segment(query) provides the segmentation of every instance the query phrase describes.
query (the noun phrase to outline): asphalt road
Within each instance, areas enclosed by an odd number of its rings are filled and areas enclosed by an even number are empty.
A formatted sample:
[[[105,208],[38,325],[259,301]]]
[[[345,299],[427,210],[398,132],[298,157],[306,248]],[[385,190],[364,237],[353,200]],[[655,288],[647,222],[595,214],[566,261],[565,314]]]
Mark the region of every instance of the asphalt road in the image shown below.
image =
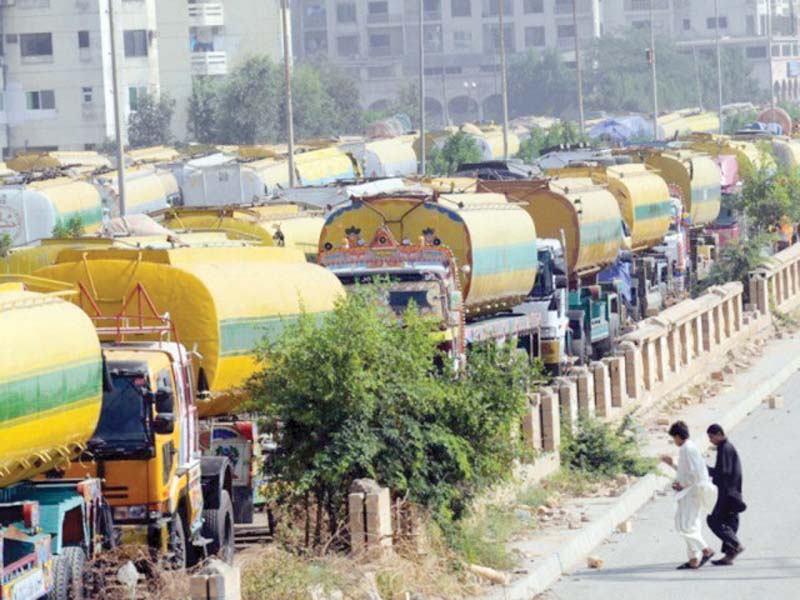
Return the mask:
[[[780,389],[786,403],[785,409],[771,410],[761,406],[728,435],[743,461],[744,479],[744,496],[749,508],[741,517],[740,538],[746,550],[732,567],[717,567],[709,564],[697,571],[676,571],[675,567],[686,559],[684,542],[673,529],[675,504],[672,496],[662,496],[646,506],[633,520],[633,532],[628,534],[617,534],[593,553],[605,560],[601,570],[581,570],[565,577],[542,597],[548,600],[716,600],[776,600],[800,598],[800,438],[800,373],[795,375]],[[721,555],[717,538],[706,528],[706,541]],[[702,448],[709,446],[705,438]]]

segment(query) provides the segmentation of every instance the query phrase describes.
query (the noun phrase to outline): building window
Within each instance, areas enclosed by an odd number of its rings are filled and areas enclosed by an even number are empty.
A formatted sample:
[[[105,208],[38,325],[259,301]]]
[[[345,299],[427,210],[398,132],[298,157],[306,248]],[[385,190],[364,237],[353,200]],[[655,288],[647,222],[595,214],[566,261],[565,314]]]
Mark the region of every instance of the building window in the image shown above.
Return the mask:
[[[467,50],[472,48],[472,33],[473,32],[469,31],[458,30],[453,32],[454,49]]]
[[[483,17],[493,17],[498,16],[499,12],[500,0],[484,0],[484,10]],[[503,4],[504,16],[509,16],[513,15],[514,4],[512,0],[503,0]]]
[[[574,25],[559,25],[557,29],[557,38],[573,38],[575,35],[575,29]]]
[[[20,34],[20,48],[22,57],[40,57],[53,55],[52,33],[33,33],[31,34]]]
[[[81,49],[90,47],[89,31],[82,30],[84,31],[78,31],[78,45]]]
[[[535,26],[533,27],[525,27],[525,47],[540,47],[545,46],[545,27]]]
[[[467,17],[471,16],[471,0],[452,0],[451,7],[451,13],[452,17]]]
[[[146,57],[148,54],[148,32],[145,30],[128,30],[124,32],[124,49],[126,57]]]
[[[29,110],[55,110],[55,96],[53,90],[41,90],[39,91],[32,91],[26,92],[26,108]]]
[[[354,57],[358,55],[359,51],[359,37],[355,34],[350,36],[342,36],[337,38],[337,54],[341,57]]]
[[[539,13],[543,13],[543,0],[524,0],[523,6],[523,10],[525,14]]]
[[[368,7],[368,14],[373,17],[384,16],[388,16],[389,9],[388,2],[384,1],[379,1],[375,2],[369,2]]]
[[[378,67],[368,67],[367,71],[367,75],[369,79],[374,79],[389,78],[394,77],[394,70],[392,66],[382,66]]]
[[[752,59],[760,59],[768,57],[767,56],[766,46],[753,46],[751,47],[747,47],[745,51],[746,57]]]
[[[718,24],[720,29],[727,29],[727,17],[722,16],[718,20]],[[707,29],[711,29],[711,30],[715,29],[715,17],[707,18]]]
[[[691,23],[690,19],[683,19],[682,22],[682,26],[684,31],[689,31],[691,28]]]
[[[353,3],[341,3],[337,5],[337,23],[352,23],[356,22],[356,5]]]
[[[137,110],[140,101],[148,92],[147,86],[135,86],[128,88],[129,109],[133,111]]]
[[[391,39],[389,34],[373,34],[369,36],[369,42],[370,52],[374,53],[377,56],[386,56],[390,54],[391,46]]]

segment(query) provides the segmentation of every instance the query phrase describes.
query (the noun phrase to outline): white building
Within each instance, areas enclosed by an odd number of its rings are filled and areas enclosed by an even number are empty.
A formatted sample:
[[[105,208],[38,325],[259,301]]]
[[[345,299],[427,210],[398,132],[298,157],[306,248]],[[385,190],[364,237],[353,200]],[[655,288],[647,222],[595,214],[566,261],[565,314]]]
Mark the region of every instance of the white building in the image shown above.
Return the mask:
[[[108,0],[15,0],[0,3],[0,31],[3,37],[4,101],[0,111],[0,146],[10,153],[22,150],[66,150],[91,149],[114,137],[114,121]],[[187,102],[191,94],[193,76],[223,76],[247,55],[267,54],[277,61],[282,60],[279,0],[219,0],[208,2],[189,0],[113,0],[115,4],[117,49],[123,116],[126,121],[142,93],[167,93],[177,102],[172,131],[178,139],[186,139]]]

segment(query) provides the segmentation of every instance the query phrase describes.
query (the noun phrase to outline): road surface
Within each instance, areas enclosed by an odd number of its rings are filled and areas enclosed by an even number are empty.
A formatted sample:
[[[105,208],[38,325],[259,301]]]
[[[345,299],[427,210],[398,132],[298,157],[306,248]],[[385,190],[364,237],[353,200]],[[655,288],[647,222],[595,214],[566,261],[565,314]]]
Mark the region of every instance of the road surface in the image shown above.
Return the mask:
[[[751,599],[764,600],[800,598],[800,395],[800,373],[794,375],[779,391],[787,402],[784,409],[772,410],[760,407],[728,435],[741,456],[744,472],[744,496],[749,508],[741,518],[740,538],[746,550],[732,567],[717,567],[709,564],[697,571],[676,571],[675,567],[686,559],[684,542],[673,529],[674,504],[672,496],[662,496],[646,506],[633,520],[633,533],[616,535],[593,553],[605,560],[602,570],[581,570],[565,577],[542,597],[548,600],[747,600]],[[706,541],[721,555],[717,538],[706,528]],[[703,436],[701,448],[707,447],[707,438]],[[692,432],[696,440],[700,432]]]

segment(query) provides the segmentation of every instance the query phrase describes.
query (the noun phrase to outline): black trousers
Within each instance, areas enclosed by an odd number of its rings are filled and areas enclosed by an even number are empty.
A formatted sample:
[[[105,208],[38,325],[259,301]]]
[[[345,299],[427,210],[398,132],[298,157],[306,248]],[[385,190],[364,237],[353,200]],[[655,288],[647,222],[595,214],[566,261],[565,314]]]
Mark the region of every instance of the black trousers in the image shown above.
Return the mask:
[[[740,544],[737,535],[739,524],[739,514],[726,507],[724,503],[718,502],[711,514],[707,518],[707,523],[712,532],[722,541],[722,552],[729,555],[734,553],[739,548]]]

